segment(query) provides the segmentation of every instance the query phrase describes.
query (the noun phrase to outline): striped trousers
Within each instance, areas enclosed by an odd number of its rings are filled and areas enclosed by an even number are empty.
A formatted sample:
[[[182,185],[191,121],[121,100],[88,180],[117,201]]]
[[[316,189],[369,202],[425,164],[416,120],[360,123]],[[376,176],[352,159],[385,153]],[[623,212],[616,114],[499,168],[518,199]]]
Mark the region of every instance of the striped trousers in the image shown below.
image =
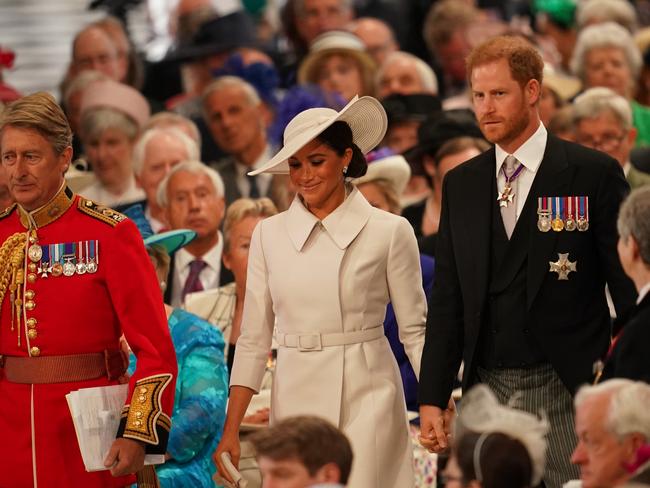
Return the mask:
[[[487,370],[479,367],[477,371],[479,380],[491,388],[500,402],[506,403],[517,394],[516,400],[512,406],[537,415],[544,411],[550,424],[550,430],[547,436],[547,456],[546,467],[543,479],[546,488],[561,488],[563,484],[570,480],[579,478],[579,469],[571,463],[570,459],[577,442],[574,427],[574,413],[572,397],[550,364],[523,369],[512,368]]]

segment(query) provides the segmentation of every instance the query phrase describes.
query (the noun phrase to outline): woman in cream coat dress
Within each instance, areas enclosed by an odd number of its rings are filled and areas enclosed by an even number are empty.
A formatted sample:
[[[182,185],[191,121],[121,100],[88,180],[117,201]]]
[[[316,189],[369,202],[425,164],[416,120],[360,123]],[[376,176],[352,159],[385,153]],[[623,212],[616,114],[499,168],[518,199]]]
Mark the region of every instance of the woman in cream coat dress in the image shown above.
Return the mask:
[[[243,321],[231,378],[231,393],[224,435],[214,457],[221,475],[229,479],[220,460],[222,452],[229,452],[236,465],[239,455],[238,428],[252,394],[258,390],[264,373],[274,327],[279,347],[271,401],[271,422],[294,415],[311,414],[325,418],[344,431],[352,443],[354,457],[349,488],[409,488],[413,486],[412,454],[400,375],[382,326],[388,301],[393,303],[400,329],[400,336],[417,375],[424,337],[426,302],[422,288],[418,249],[413,230],[405,219],[372,207],[359,192],[345,181],[345,177],[357,177],[365,173],[366,164],[363,155],[383,139],[387,118],[381,105],[372,97],[355,98],[340,112],[322,108],[305,110],[291,121],[284,132],[284,148],[259,171],[289,172],[298,194],[287,211],[262,221],[254,231],[250,251]]]

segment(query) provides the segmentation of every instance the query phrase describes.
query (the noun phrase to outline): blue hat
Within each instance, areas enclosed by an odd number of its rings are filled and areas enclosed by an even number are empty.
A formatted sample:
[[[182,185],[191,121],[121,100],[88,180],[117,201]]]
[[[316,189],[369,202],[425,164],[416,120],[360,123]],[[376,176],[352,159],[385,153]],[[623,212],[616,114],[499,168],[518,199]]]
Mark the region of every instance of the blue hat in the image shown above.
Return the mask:
[[[188,229],[180,229],[154,234],[153,230],[149,222],[145,216],[143,208],[141,204],[136,204],[126,208],[122,213],[135,223],[143,239],[145,246],[160,245],[170,254],[174,253],[178,249],[190,243],[196,236],[196,232]]]

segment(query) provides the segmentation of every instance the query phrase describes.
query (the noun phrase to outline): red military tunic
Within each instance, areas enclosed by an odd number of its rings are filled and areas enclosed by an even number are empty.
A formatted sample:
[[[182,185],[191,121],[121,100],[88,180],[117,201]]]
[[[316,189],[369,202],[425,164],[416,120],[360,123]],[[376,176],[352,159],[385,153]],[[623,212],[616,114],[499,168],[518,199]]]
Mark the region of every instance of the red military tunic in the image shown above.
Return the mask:
[[[31,219],[36,238],[25,244],[22,316],[12,332],[12,310],[9,288],[5,292],[0,313],[0,352],[3,356],[38,357],[92,353],[118,350],[122,332],[137,357],[137,370],[130,379],[128,395],[119,435],[144,441],[148,452],[164,453],[169,432],[176,374],[176,361],[164,310],[158,281],[136,226],[122,215],[74,194],[64,187],[47,205],[29,214],[15,205],[0,216],[0,244],[16,233],[35,235],[27,230]],[[8,369],[0,369],[0,466],[0,488],[99,487],[123,486],[134,482],[135,476],[115,478],[107,471],[87,473],[84,468],[65,395],[73,390],[118,383],[105,376],[91,380],[43,384],[27,384],[8,381]],[[34,243],[49,250],[52,244],[76,243],[77,250],[86,251],[86,242],[96,242],[96,271],[55,276],[51,266],[47,278],[37,271],[44,263],[30,259],[29,246]],[[72,263],[89,263],[88,257],[77,254]],[[0,271],[11,264],[7,260],[1,260]]]

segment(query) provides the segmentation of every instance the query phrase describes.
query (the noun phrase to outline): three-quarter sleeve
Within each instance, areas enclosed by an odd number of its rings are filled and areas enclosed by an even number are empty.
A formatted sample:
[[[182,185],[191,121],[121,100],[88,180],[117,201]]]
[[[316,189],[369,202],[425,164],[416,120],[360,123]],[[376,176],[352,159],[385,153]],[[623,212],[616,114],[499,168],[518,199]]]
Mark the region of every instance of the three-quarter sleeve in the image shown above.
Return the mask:
[[[262,382],[271,345],[275,317],[274,315],[269,285],[267,264],[264,253],[264,246],[263,229],[265,222],[261,221],[257,225],[253,233],[250,246],[247,272],[246,289],[241,329],[241,334],[237,342],[233,367],[231,375],[230,386],[244,386],[259,391]]]

